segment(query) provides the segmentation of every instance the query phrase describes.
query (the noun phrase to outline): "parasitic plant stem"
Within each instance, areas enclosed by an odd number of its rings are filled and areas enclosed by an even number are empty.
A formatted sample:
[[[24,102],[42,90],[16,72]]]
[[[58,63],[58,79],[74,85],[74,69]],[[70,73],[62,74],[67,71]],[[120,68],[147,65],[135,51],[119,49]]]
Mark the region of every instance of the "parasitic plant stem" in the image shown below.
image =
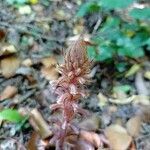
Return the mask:
[[[65,141],[65,137],[69,135],[69,130],[71,130],[75,133],[77,132],[75,127],[72,125],[72,121],[75,117],[77,113],[78,114],[85,115],[87,111],[79,107],[78,102],[79,98],[83,98],[86,96],[86,92],[84,88],[85,85],[90,81],[89,79],[89,75],[91,66],[91,62],[88,58],[87,53],[87,47],[90,43],[85,41],[80,37],[77,41],[72,44],[66,51],[64,55],[64,64],[58,65],[58,69],[61,75],[61,77],[57,80],[50,83],[52,88],[57,96],[57,103],[50,106],[53,111],[59,110],[58,109],[62,111],[62,120],[58,121],[61,122],[60,125],[59,129],[55,132],[53,137],[50,142],[52,143],[56,143],[56,149],[63,149],[63,145]]]

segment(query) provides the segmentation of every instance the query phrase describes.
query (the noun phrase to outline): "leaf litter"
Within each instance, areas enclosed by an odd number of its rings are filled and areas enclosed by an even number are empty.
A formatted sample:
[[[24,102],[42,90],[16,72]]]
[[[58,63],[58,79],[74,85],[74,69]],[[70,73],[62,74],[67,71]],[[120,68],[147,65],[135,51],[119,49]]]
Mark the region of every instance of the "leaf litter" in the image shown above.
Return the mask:
[[[57,56],[60,55],[60,51],[63,41],[67,40],[66,38],[69,34],[69,37],[76,38],[76,36],[72,36],[72,32],[78,36],[78,35],[83,28],[83,20],[75,23],[71,21],[69,15],[65,16],[65,12],[70,12],[69,8],[76,8],[78,5],[67,2],[60,6],[64,8],[52,13],[54,18],[47,18],[48,10],[44,11],[46,3],[42,5],[38,4],[33,6],[24,6],[19,8],[19,15],[20,19],[30,19],[29,22],[34,20],[34,14],[31,18],[27,18],[28,14],[32,14],[35,10],[40,12],[36,13],[41,16],[37,20],[44,20],[45,24],[41,22],[47,35],[38,39],[41,31],[36,30],[40,33],[37,34],[31,25],[27,28],[25,27],[20,30],[20,25],[16,26],[12,24],[12,28],[19,30],[20,41],[23,43],[20,49],[11,44],[7,44],[6,46],[2,46],[0,53],[0,81],[1,85],[0,89],[1,97],[0,106],[2,106],[1,112],[5,109],[12,108],[16,108],[16,113],[21,110],[18,108],[23,108],[22,114],[34,113],[35,108],[38,108],[36,112],[43,114],[38,117],[39,120],[41,116],[44,122],[49,125],[47,128],[49,131],[51,122],[49,121],[48,117],[53,117],[53,115],[49,109],[49,105],[55,102],[55,98],[49,94],[50,90],[48,85],[51,80],[58,78],[59,74],[56,67],[57,65]],[[150,95],[148,87],[144,79],[149,80],[149,71],[146,71],[143,75],[143,66],[139,64],[134,64],[125,74],[125,79],[119,81],[121,86],[112,86],[111,89],[115,88],[115,92],[121,89],[124,93],[117,93],[117,96],[113,94],[105,94],[103,90],[107,93],[110,85],[109,80],[105,75],[106,71],[101,68],[99,63],[96,63],[94,72],[92,76],[95,81],[92,82],[94,87],[89,88],[89,98],[80,104],[94,114],[94,115],[84,120],[80,120],[79,126],[83,129],[79,134],[79,138],[72,136],[67,138],[73,143],[76,142],[76,147],[73,149],[99,149],[103,146],[106,148],[110,148],[117,150],[132,148],[140,149],[141,148],[149,148],[147,139],[149,138],[149,127],[148,123],[150,122],[149,115],[150,117],[149,101],[150,103],[149,95]],[[8,148],[15,149],[19,147],[23,149],[27,146],[28,149],[44,149],[48,144],[46,140],[41,140],[38,133],[37,127],[31,129],[32,121],[30,123],[31,116],[28,123],[24,123],[30,127],[22,127],[17,131],[17,135],[14,130],[12,136],[10,128],[11,129],[15,130],[14,124],[3,121],[0,123],[1,127],[0,132],[0,148],[4,150]],[[33,42],[26,41],[21,37],[25,36],[28,38],[27,34],[31,35]],[[58,37],[57,42],[50,42],[49,37]],[[58,9],[59,5],[51,4],[50,9]],[[2,31],[0,33],[2,40],[7,34]],[[125,85],[131,85],[132,88],[124,85],[124,82],[128,82]],[[134,84],[132,84],[132,78],[136,79]],[[18,103],[12,104],[17,98]],[[66,147],[72,147],[72,145],[66,145]],[[49,54],[50,50],[54,55]],[[115,83],[117,79],[112,79]],[[143,141],[146,144],[143,146]],[[73,25],[72,29],[69,27]],[[60,22],[64,22],[61,25]],[[103,91],[100,90],[101,87]]]

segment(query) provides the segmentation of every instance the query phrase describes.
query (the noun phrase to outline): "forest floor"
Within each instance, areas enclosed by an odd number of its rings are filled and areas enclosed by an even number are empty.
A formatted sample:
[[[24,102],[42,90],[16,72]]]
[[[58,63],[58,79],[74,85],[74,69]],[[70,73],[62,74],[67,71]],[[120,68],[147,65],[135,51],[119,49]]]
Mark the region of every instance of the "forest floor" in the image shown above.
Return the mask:
[[[49,124],[52,114],[50,109],[50,105],[56,102],[56,98],[51,91],[49,82],[52,80],[56,80],[60,76],[56,68],[57,63],[62,63],[63,61],[62,49],[66,49],[71,41],[76,40],[78,36],[85,28],[85,37],[88,38],[91,36],[91,29],[97,20],[94,18],[83,18],[78,20],[74,17],[79,6],[79,1],[75,2],[71,2],[67,1],[63,2],[52,2],[44,1],[40,3],[25,5],[19,7],[5,4],[5,2],[0,4],[0,78],[0,110],[10,108],[18,110],[22,114],[26,114],[31,112],[36,109],[41,113],[45,121]],[[150,93],[150,60],[147,56],[139,60],[142,66],[138,64],[136,60],[127,60],[132,65],[126,72],[125,76],[123,76],[117,72],[113,64],[108,64],[104,62],[94,62],[91,70],[92,84],[86,87],[89,93],[88,98],[80,101],[80,105],[91,113],[90,118],[85,119],[80,119],[80,125],[82,129],[94,131],[96,133],[100,133],[105,135],[109,142],[109,146],[103,147],[108,149],[112,147],[117,150],[125,149],[136,150],[146,150],[150,149]],[[31,124],[30,119],[26,118],[23,122],[17,124],[6,121],[0,120],[0,149],[3,150],[29,149],[31,150],[44,148],[45,146],[38,147],[35,139],[38,135],[35,136],[35,131]],[[118,142],[113,142],[115,138]]]

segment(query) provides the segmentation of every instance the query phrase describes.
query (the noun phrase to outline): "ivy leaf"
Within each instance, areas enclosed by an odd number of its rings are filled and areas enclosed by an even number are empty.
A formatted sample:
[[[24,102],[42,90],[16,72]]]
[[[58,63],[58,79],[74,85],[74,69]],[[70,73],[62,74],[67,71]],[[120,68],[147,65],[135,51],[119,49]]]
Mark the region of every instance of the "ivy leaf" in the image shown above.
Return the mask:
[[[126,8],[127,7],[132,3],[133,3],[133,0],[101,0],[100,2],[103,7],[110,9],[122,8]]]
[[[84,4],[80,7],[79,11],[78,11],[76,16],[78,17],[82,17],[86,15],[88,13],[95,12],[99,11],[100,7],[96,2],[88,2]]]
[[[12,122],[17,123],[21,122],[24,118],[25,117],[21,116],[17,110],[9,109],[4,109],[4,110],[0,112],[0,120],[6,120]]]
[[[143,57],[144,56],[144,52],[142,48],[130,47],[122,47],[118,49],[118,55],[121,56],[125,56],[133,58]]]
[[[113,56],[114,51],[112,47],[111,46],[107,46],[103,45],[105,46],[99,46],[98,49],[100,54],[98,56],[97,54],[97,59],[100,61],[102,61],[112,58]]]
[[[132,10],[131,10],[129,14],[129,15],[135,19],[149,20],[150,20],[150,8],[146,8],[140,9],[136,8]]]

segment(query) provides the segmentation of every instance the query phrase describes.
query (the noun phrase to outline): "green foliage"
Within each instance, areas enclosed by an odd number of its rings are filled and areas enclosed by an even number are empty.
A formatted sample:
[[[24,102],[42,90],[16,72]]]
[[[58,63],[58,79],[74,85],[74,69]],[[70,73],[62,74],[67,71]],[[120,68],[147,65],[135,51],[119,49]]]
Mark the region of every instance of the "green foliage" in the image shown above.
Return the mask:
[[[78,12],[77,15],[79,17],[83,17],[87,14],[92,16],[91,11],[93,14],[93,12],[101,14],[102,20],[102,22],[100,26],[97,31],[96,36],[93,36],[92,40],[98,45],[95,48],[89,47],[88,52],[89,56],[93,59],[97,60],[98,61],[104,61],[112,59],[117,56],[118,57],[125,57],[136,58],[143,57],[145,54],[144,47],[146,46],[149,51],[150,47],[150,41],[149,37],[150,33],[150,29],[148,23],[143,21],[148,20],[149,20],[150,16],[150,8],[136,9],[135,8],[123,15],[122,9],[125,9],[135,1],[136,0],[127,0],[123,1],[119,0],[89,0],[89,1],[81,5],[81,7]],[[120,9],[119,11],[118,13],[118,9]],[[112,12],[113,9],[113,14]]]
[[[27,2],[29,1],[27,0],[6,0],[7,3],[11,5],[16,4],[21,5],[26,3]]]
[[[86,14],[90,12],[90,13],[99,11],[100,7],[98,3],[95,1],[91,1],[89,2],[88,2],[81,6],[81,7],[77,14],[77,17],[82,17],[86,15]]]
[[[132,0],[101,0],[100,2],[103,7],[110,9],[123,8],[127,7],[128,6],[134,1]]]
[[[4,110],[0,112],[0,120],[6,120],[12,122],[17,123],[21,122],[24,118],[25,117],[21,116],[17,110],[9,109],[4,109]]]
[[[134,9],[130,12],[130,16],[136,19],[144,19],[142,20],[146,19],[144,20],[150,20],[150,8],[136,9],[138,8]]]

